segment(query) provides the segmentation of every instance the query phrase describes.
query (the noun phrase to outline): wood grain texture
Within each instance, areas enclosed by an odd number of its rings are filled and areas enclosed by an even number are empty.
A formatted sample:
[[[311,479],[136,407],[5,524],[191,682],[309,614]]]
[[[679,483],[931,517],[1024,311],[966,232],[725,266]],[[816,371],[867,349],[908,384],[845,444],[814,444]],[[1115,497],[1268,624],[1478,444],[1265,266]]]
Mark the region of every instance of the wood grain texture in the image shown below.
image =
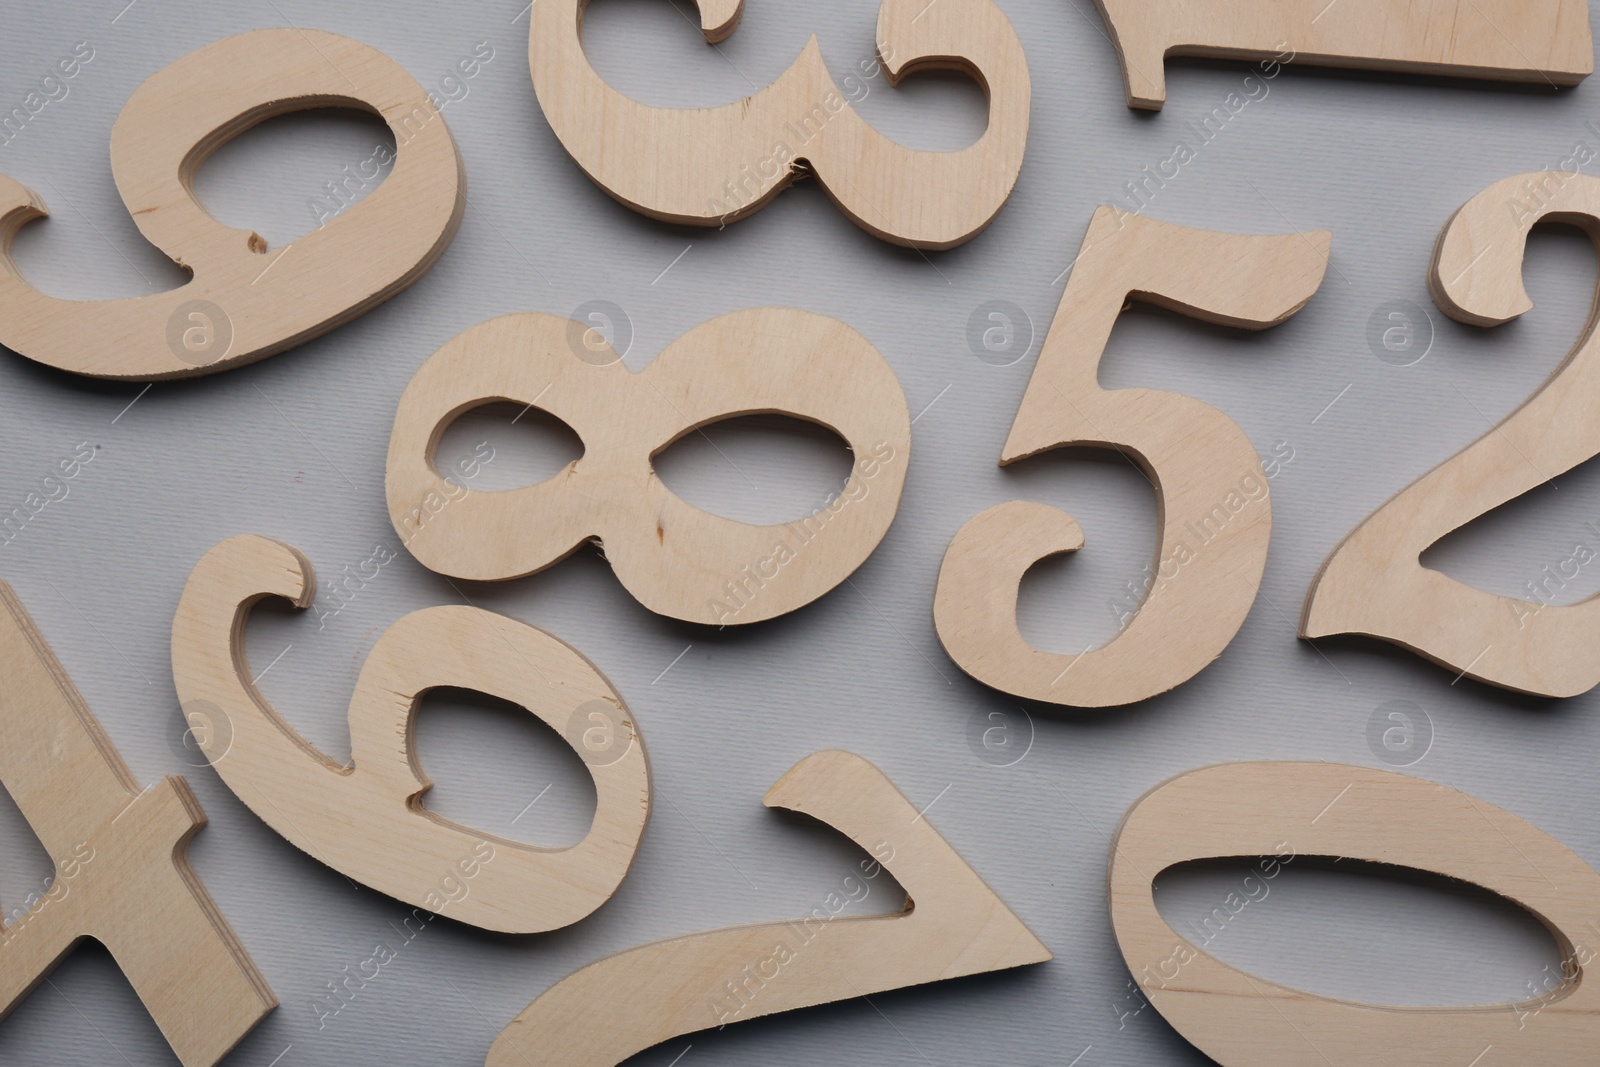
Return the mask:
[[[1025,642],[1015,619],[1021,577],[1040,559],[1083,547],[1083,531],[1069,514],[1042,504],[1017,500],[984,511],[961,528],[948,546],[936,586],[933,621],[946,651],[969,675],[1006,693],[1062,705],[1101,708],[1143,700],[1188,680],[1215,659],[1234,637],[1253,604],[1264,571],[1271,531],[1270,493],[1258,454],[1242,430],[1227,415],[1191,397],[1148,389],[1103,390],[1098,381],[1099,363],[1116,321],[1130,301],[1147,301],[1211,323],[1258,330],[1286,320],[1308,301],[1320,285],[1328,260],[1332,235],[1324,231],[1274,236],[1245,236],[1190,229],[1101,206],[1092,220],[1000,459],[1002,467],[1052,449],[1083,446],[1113,449],[1140,469],[1156,491],[1161,534],[1157,552],[1144,577],[1144,600],[1120,633],[1104,646],[1072,656],[1042,651]]]
[[[582,169],[610,195],[643,214],[673,223],[719,227],[759,209],[797,178],[813,173],[836,204],[858,225],[888,242],[938,250],[966,242],[987,226],[1005,205],[1020,171],[1028,130],[1031,87],[1023,48],[1009,20],[993,0],[884,0],[878,12],[877,49],[892,85],[913,71],[947,69],[968,73],[984,88],[989,102],[989,127],[974,144],[954,152],[913,151],[881,135],[855,112],[828,72],[814,35],[784,75],[752,95],[721,107],[688,109],[650,107],[627,98],[604,82],[587,61],[582,44],[582,19],[588,0],[544,0],[531,11],[529,59],[538,100],[556,136]],[[707,41],[716,43],[733,32],[743,11],[742,0],[699,0],[700,21]]]
[[[24,280],[9,251],[21,226],[48,213],[40,196],[9,178],[0,175],[0,343],[29,358],[56,368],[96,377],[151,380],[205,375],[265,358],[336,328],[408,287],[432,266],[456,233],[466,201],[462,162],[443,118],[420,85],[387,55],[349,38],[316,30],[268,29],[233,36],[197,50],[150,76],[129,99],[113,129],[109,155],[118,191],[142,236],[191,273],[191,281],[177,289],[124,299],[79,301],[47,296]],[[349,107],[371,112],[387,123],[396,140],[393,169],[377,189],[329,223],[279,249],[269,249],[259,234],[226,226],[209,214],[192,189],[197,170],[214,151],[250,127],[280,114],[325,107]]]
[[[1160,110],[1166,98],[1164,59],[1176,55],[1242,60],[1273,59],[1290,52],[1296,64],[1420,73],[1517,82],[1554,87],[1575,85],[1594,71],[1594,54],[1588,0],[1392,0],[1096,0],[1119,55],[1129,107]]]
[[[908,896],[903,913],[883,916],[840,916],[827,906],[802,919],[715,930],[646,944],[587,965],[544,992],[504,1029],[490,1049],[487,1067],[613,1067],[635,1053],[677,1036],[738,1021],[934,981],[1048,961],[1053,956],[880,771],[861,757],[843,751],[823,751],[801,760],[766,794],[765,805],[806,813],[839,830],[873,855],[903,886]]]
[[[240,800],[292,844],[351,878],[397,899],[484,929],[526,934],[563,927],[586,917],[609,898],[630,867],[649,814],[649,766],[633,715],[599,671],[578,652],[540,629],[474,607],[430,607],[404,616],[383,633],[367,656],[350,703],[351,761],[341,766],[320,753],[273,710],[257,688],[243,650],[243,633],[252,605],[272,595],[306,607],[314,596],[314,577],[309,561],[288,545],[247,534],[224,541],[203,556],[188,579],[172,627],[174,681],[188,716],[217,720],[198,737],[209,762]],[[415,710],[423,694],[439,686],[473,690],[520,705],[567,738],[588,765],[597,794],[595,818],[583,841],[567,849],[540,848],[477,831],[427,811],[421,799],[432,784],[417,758],[414,743]],[[464,877],[468,890],[460,900],[452,890]]]
[[[1224,1067],[1466,1067],[1567,1067],[1592,1062],[1600,1033],[1600,990],[1587,976],[1600,906],[1600,877],[1573,852],[1526,821],[1457,790],[1396,773],[1327,763],[1273,762],[1218,765],[1178,775],[1145,794],[1128,810],[1114,840],[1109,863],[1110,914],[1123,957],[1150,1002],[1185,1038]],[[1489,890],[1525,908],[1549,928],[1563,957],[1563,984],[1544,997],[1515,1004],[1453,1008],[1361,1004],[1314,995],[1236,970],[1168,927],[1156,908],[1151,879],[1175,865],[1199,858],[1283,856],[1367,861],[1446,876]]]
[[[51,886],[30,910],[0,929],[0,1019],[11,1012],[84,937],[103,942],[185,1067],[209,1067],[222,1059],[278,1002],[189,864],[188,843],[207,820],[183,778],[171,777],[142,790],[8,584],[0,583],[0,779],[56,866]]]
[[[435,571],[474,581],[523,577],[557,563],[590,538],[598,539],[618,579],[648,610],[685,621],[718,625],[755,623],[796,610],[832,589],[858,568],[883,538],[898,507],[910,453],[910,422],[903,393],[890,366],[864,337],[839,321],[797,310],[767,308],[730,313],[698,326],[670,345],[642,371],[632,374],[584,323],[543,314],[509,314],[472,327],[447,343],[420,368],[401,397],[388,452],[386,489],[391,520],[412,555]],[[847,441],[856,458],[847,484],[814,513],[785,524],[752,526],[687,505],[660,481],[651,461],[672,443],[709,423],[756,413],[779,413],[823,425]],[[499,400],[537,408],[566,423],[584,442],[583,456],[540,484],[504,491],[478,491],[448,482],[437,472],[433,457],[442,434],[460,414]]]
[[[1421,565],[1419,555],[1443,536],[1600,453],[1600,342],[1592,315],[1575,346],[1545,384],[1497,426],[1388,501],[1336,546],[1311,583],[1299,631],[1306,639],[1350,632],[1397,643],[1461,675],[1520,692],[1553,697],[1572,697],[1600,684],[1600,598],[1560,605],[1491,594]],[[1457,321],[1490,327],[1513,320],[1534,307],[1521,284],[1521,269],[1529,230],[1541,220],[1575,225],[1600,246],[1600,178],[1548,171],[1515,176],[1493,184],[1466,203],[1443,228],[1428,275],[1437,306]]]

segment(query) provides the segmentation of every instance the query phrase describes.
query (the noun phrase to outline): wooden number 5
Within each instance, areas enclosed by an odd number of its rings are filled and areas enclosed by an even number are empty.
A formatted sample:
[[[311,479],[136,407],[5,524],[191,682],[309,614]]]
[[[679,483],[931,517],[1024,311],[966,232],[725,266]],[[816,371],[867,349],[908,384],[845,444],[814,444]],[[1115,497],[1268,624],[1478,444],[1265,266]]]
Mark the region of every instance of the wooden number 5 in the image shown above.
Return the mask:
[[[1600,340],[1592,317],[1573,349],[1547,382],[1498,426],[1394,497],[1346,537],[1327,559],[1309,591],[1300,628],[1303,638],[1352,633],[1393,641],[1461,674],[1509,689],[1543,696],[1568,697],[1590,690],[1600,681],[1600,660],[1594,653],[1600,633],[1600,598],[1569,605],[1547,605],[1481,591],[1419,564],[1419,554],[1451,531],[1600,453]],[[1520,281],[1528,231],[1542,218],[1577,225],[1600,245],[1600,178],[1549,171],[1504,179],[1477,194],[1444,226],[1428,279],[1436,302],[1450,317],[1477,326],[1494,326],[1521,316],[1533,306]]]
[[[1158,554],[1147,573],[1145,601],[1124,631],[1104,647],[1075,656],[1043,652],[1026,644],[1016,625],[1017,589],[1024,572],[1042,557],[1083,547],[1083,533],[1071,515],[1039,503],[1011,501],[972,518],[953,538],[941,567],[934,604],[935,626],[948,653],[967,673],[1000,690],[1023,697],[1078,707],[1106,707],[1143,700],[1188,680],[1220,654],[1242,624],[1256,596],[1267,554],[1271,523],[1270,497],[1260,461],[1248,438],[1228,416],[1193,398],[1147,389],[1104,390],[1097,381],[1099,362],[1115,322],[1130,299],[1148,301],[1206,321],[1250,329],[1269,327],[1293,315],[1317,291],[1326,267],[1332,236],[1325,232],[1271,236],[1245,236],[1190,229],[1102,207],[1094,216],[999,462],[1004,465],[1062,446],[1115,448],[1141,469],[1158,492],[1162,531]]]

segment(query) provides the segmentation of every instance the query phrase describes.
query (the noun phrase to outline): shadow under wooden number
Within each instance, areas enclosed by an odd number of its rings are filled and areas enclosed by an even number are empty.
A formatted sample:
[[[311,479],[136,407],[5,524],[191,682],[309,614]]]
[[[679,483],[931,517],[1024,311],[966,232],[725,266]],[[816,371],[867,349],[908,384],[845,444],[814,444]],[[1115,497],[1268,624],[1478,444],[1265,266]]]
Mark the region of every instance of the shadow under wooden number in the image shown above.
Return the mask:
[[[1246,236],[1190,229],[1101,206],[1093,218],[999,462],[1003,466],[1056,448],[1086,446],[1114,449],[1141,470],[1157,492],[1162,529],[1157,555],[1145,573],[1145,600],[1120,634],[1103,647],[1072,656],[1041,651],[1027,644],[1016,625],[1017,588],[1026,571],[1040,559],[1083,547],[1083,532],[1071,515],[1040,503],[1015,501],[990,508],[967,523],[950,542],[940,571],[933,610],[937,632],[950,657],[973,677],[1012,695],[1075,707],[1110,707],[1146,699],[1188,680],[1216,658],[1238,632],[1255,599],[1267,556],[1271,527],[1270,494],[1259,457],[1243,431],[1223,413],[1188,396],[1141,388],[1105,390],[1098,383],[1099,364],[1115,323],[1130,301],[1147,301],[1205,321],[1248,329],[1271,327],[1296,313],[1318,289],[1328,262],[1331,234],[1323,232],[1269,236]]]
[[[1392,772],[1310,761],[1214,765],[1173,777],[1144,795],[1128,810],[1113,842],[1108,873],[1112,923],[1125,961],[1152,1004],[1185,1038],[1224,1067],[1380,1067],[1392,1064],[1437,1067],[1515,1063],[1527,1067],[1564,1067],[1592,1061],[1600,1033],[1600,990],[1585,974],[1594,950],[1574,948],[1594,935],[1600,877],[1568,848],[1524,820],[1460,791]],[[1529,911],[1552,932],[1562,956],[1563,984],[1538,999],[1514,1004],[1453,1008],[1370,1005],[1313,995],[1247,974],[1216,959],[1174,931],[1158,913],[1151,881],[1167,868],[1196,859],[1262,857],[1274,864],[1285,855],[1374,862],[1454,878],[1497,894]]]
[[[1308,592],[1299,633],[1307,639],[1349,633],[1392,641],[1460,674],[1504,688],[1541,696],[1570,697],[1600,684],[1600,661],[1594,653],[1600,630],[1600,598],[1569,605],[1550,605],[1484,592],[1420,564],[1420,554],[1451,531],[1600,454],[1600,340],[1592,317],[1572,350],[1545,384],[1492,430],[1398,494],[1344,538],[1324,563]],[[1437,305],[1455,320],[1491,327],[1518,318],[1533,307],[1520,279],[1528,232],[1540,219],[1576,225],[1600,245],[1600,178],[1547,171],[1503,179],[1475,196],[1444,226],[1428,278]]]
[[[118,191],[143,236],[191,273],[191,281],[176,289],[122,300],[74,301],[44,295],[23,279],[9,252],[11,241],[25,222],[48,214],[38,194],[0,174],[0,342],[31,359],[67,371],[107,378],[159,379],[201,376],[265,358],[340,326],[408,287],[432,266],[455,234],[465,204],[462,162],[442,117],[420,85],[387,55],[349,38],[316,30],[268,29],[233,36],[197,50],[149,77],[128,100],[113,129],[109,154]],[[293,111],[345,106],[374,113],[388,124],[396,140],[394,168],[381,186],[334,221],[273,252],[258,234],[225,226],[208,213],[192,191],[194,175],[214,150],[265,119]]]
[[[839,321],[798,310],[767,308],[725,314],[684,334],[641,372],[631,374],[608,344],[582,322],[533,313],[502,316],[470,328],[444,345],[418,370],[401,398],[387,457],[387,494],[391,520],[412,555],[434,571],[475,581],[524,577],[559,562],[587,539],[598,538],[618,579],[648,610],[685,621],[715,625],[754,623],[791,612],[831,590],[860,566],[881,540],[896,514],[909,460],[910,424],[904,395],[889,364],[864,337]],[[779,413],[817,423],[845,438],[857,458],[845,487],[811,515],[781,525],[751,525],[712,514],[685,503],[659,480],[651,461],[675,441],[713,422],[754,413]],[[433,462],[442,433],[462,413],[498,400],[539,409],[570,425],[586,446],[583,456],[543,483],[505,491],[475,491],[443,479]]]
[[[1594,53],[1587,0],[1372,0],[1096,0],[1119,55],[1129,107],[1160,110],[1166,98],[1164,60],[1174,55],[1243,60],[1268,59],[1292,53],[1294,63],[1566,86],[1578,84],[1594,70]]]
[[[797,763],[766,795],[765,805],[805,813],[837,829],[876,857],[869,867],[888,869],[909,894],[903,913],[881,916],[820,916],[701,932],[639,946],[587,965],[544,992],[501,1032],[487,1056],[488,1067],[612,1067],[638,1052],[672,1038],[734,1022],[931,982],[1050,961],[1052,954],[875,766],[855,754],[836,750],[816,753]]]
[[[410,613],[387,629],[368,654],[349,705],[352,761],[340,767],[312,746],[272,709],[255,685],[242,646],[251,606],[272,595],[307,607],[315,590],[311,565],[294,548],[265,538],[246,535],[226,540],[205,554],[188,579],[172,626],[173,677],[187,716],[221,722],[198,738],[208,760],[240,800],[290,843],[349,877],[400,900],[478,927],[508,933],[533,933],[564,927],[589,915],[613,894],[632,862],[649,813],[649,766],[631,713],[600,672],[576,650],[535,627],[469,606],[436,607]],[[422,694],[443,686],[476,691],[518,704],[563,735],[588,765],[598,794],[593,824],[582,842],[568,849],[538,848],[461,826],[423,808],[421,798],[431,785],[414,752],[414,713]],[[458,899],[446,889],[469,878],[468,894]]]
[[[52,886],[32,909],[0,929],[0,1018],[9,1013],[85,937],[105,945],[185,1067],[209,1067],[222,1059],[278,1002],[188,862],[188,843],[207,820],[183,778],[171,776],[146,789],[141,788],[8,585],[0,581],[0,779],[56,865]]]
[[[543,0],[532,8],[529,48],[530,66],[539,103],[557,138],[591,179],[624,204],[651,217],[679,224],[721,226],[757,211],[797,178],[812,172],[838,206],[858,225],[888,242],[937,250],[961,244],[985,228],[1005,205],[1020,171],[1028,130],[1031,89],[1024,51],[1012,25],[993,0],[882,0],[877,27],[878,51],[892,85],[914,71],[947,69],[968,73],[984,88],[989,102],[989,126],[977,142],[957,152],[911,150],[879,134],[851,108],[827,70],[815,35],[780,79],[740,101],[715,108],[683,109],[645,106],[612,89],[589,64],[582,47],[582,18],[588,0]],[[744,0],[698,0],[705,38],[714,45],[735,31]]]

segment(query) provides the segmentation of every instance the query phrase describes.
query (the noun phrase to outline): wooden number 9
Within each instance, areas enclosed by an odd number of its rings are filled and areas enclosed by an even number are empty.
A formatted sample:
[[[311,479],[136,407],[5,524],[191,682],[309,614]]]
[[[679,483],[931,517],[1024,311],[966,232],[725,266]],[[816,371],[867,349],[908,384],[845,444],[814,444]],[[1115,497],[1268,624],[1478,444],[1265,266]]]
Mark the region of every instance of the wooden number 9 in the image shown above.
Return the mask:
[[[1194,398],[1146,389],[1104,390],[1097,381],[1099,362],[1114,325],[1129,299],[1141,299],[1212,322],[1257,330],[1285,320],[1319,288],[1332,239],[1329,233],[1245,236],[1190,229],[1102,207],[1094,216],[1001,457],[1002,466],[1054,448],[1084,445],[1116,449],[1141,468],[1158,492],[1163,527],[1158,554],[1148,573],[1146,599],[1124,631],[1104,647],[1075,656],[1044,652],[1027,645],[1016,625],[1017,589],[1024,572],[1042,557],[1083,547],[1083,533],[1072,516],[1043,504],[1017,501],[988,509],[959,530],[946,552],[933,604],[936,629],[951,658],[977,679],[1013,695],[1078,707],[1105,707],[1140,701],[1186,681],[1218,656],[1238,630],[1253,603],[1265,565],[1271,526],[1270,496],[1260,462],[1248,438],[1228,416]]]
[[[988,93],[989,125],[979,141],[957,152],[912,151],[880,135],[853,110],[829,74],[814,35],[794,63],[773,84],[735,103],[703,109],[655,108],[633,101],[604,83],[582,51],[581,29],[586,0],[541,0],[532,9],[529,50],[531,72],[539,102],[556,136],[582,169],[611,196],[650,217],[681,224],[718,226],[751,214],[809,169],[850,219],[882,239],[911,247],[942,249],[965,243],[989,224],[1007,201],[1019,173],[1027,137],[1031,89],[1021,43],[1009,21],[993,0],[882,0],[877,30],[880,53],[891,84],[915,70],[952,69],[970,73]],[[702,27],[708,41],[716,43],[734,32],[744,0],[699,0]]]
[[[74,302],[44,295],[23,279],[8,250],[22,225],[47,213],[38,195],[0,175],[0,342],[31,359],[60,369],[105,378],[163,379],[204,375],[262,359],[323,334],[405,289],[432,266],[456,232],[464,205],[464,175],[455,145],[441,115],[420,85],[387,55],[349,38],[316,30],[268,29],[234,36],[196,50],[148,78],[128,100],[113,129],[109,154],[118,191],[143,236],[191,273],[191,281],[175,290],[122,299]],[[210,215],[191,189],[196,171],[217,148],[256,124],[284,113],[323,107],[351,107],[375,113],[387,123],[396,140],[394,168],[378,189],[331,222],[271,254],[259,234],[225,226]]]
[[[1300,633],[1306,639],[1351,632],[1397,643],[1459,673],[1511,690],[1565,698],[1590,690],[1600,681],[1600,660],[1594,653],[1600,633],[1600,598],[1569,605],[1545,605],[1476,589],[1419,563],[1420,554],[1446,534],[1600,453],[1600,343],[1592,317],[1572,350],[1548,381],[1494,429],[1402,491],[1350,533],[1327,559],[1308,593]],[[1504,179],[1477,194],[1446,224],[1436,248],[1429,280],[1436,304],[1454,319],[1478,326],[1495,326],[1521,316],[1533,306],[1520,281],[1527,234],[1540,219],[1576,224],[1600,245],[1600,178],[1549,171]]]

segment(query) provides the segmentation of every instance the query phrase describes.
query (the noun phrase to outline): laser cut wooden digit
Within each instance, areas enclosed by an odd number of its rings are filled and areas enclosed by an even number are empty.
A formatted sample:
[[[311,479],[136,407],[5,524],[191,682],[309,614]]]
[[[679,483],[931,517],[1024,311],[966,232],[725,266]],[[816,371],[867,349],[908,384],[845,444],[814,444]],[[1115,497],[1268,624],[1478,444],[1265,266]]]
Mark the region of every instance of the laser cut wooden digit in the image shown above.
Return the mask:
[[[305,608],[312,600],[314,576],[309,562],[290,546],[247,534],[220,543],[203,557],[190,576],[173,623],[173,678],[187,714],[220,718],[226,729],[209,729],[198,739],[209,761],[237,797],[290,843],[358,882],[409,903],[491,931],[529,933],[561,928],[587,916],[608,899],[630,867],[649,813],[649,768],[643,744],[629,710],[599,671],[577,651],[540,629],[465,605],[411,612],[385,631],[367,657],[350,703],[351,763],[340,767],[308,743],[271,708],[253,681],[243,650],[243,630],[255,602],[276,595]],[[594,821],[583,841],[567,849],[544,849],[472,830],[424,809],[420,798],[432,786],[413,750],[414,711],[423,693],[442,686],[472,690],[517,703],[564,735],[588,764],[598,796]],[[451,900],[441,887],[464,860],[478,858],[465,899]]]
[[[829,74],[814,35],[779,80],[740,101],[711,109],[652,108],[625,97],[599,78],[584,54],[581,37],[585,0],[546,0],[534,6],[530,22],[529,61],[538,100],[556,136],[586,174],[617,200],[650,217],[679,224],[720,226],[757,211],[797,178],[813,172],[835,203],[858,225],[888,242],[938,250],[965,243],[988,225],[1006,203],[1019,173],[1027,137],[1031,88],[1022,45],[1004,12],[990,0],[882,0],[877,28],[880,55],[891,84],[917,70],[950,69],[969,74],[984,88],[989,101],[989,126],[977,142],[956,152],[915,151],[880,135],[851,108]],[[701,23],[707,41],[717,43],[735,31],[744,0],[699,0]]]
[[[487,1067],[613,1067],[635,1053],[674,1037],[738,1021],[925,983],[1048,961],[1051,953],[877,768],[856,754],[825,750],[801,760],[766,794],[765,805],[802,812],[829,824],[878,857],[909,894],[904,912],[886,916],[834,916],[727,928],[645,944],[588,965],[549,988],[503,1030],[490,1049]],[[742,1005],[730,1017],[726,1002]]]
[[[1389,771],[1314,762],[1220,764],[1176,776],[1143,795],[1126,813],[1112,846],[1108,876],[1112,923],[1125,961],[1153,1005],[1190,1042],[1224,1067],[1373,1067],[1402,1063],[1419,1067],[1461,1067],[1476,1060],[1536,1067],[1565,1067],[1590,1060],[1600,1035],[1600,990],[1586,972],[1595,950],[1576,950],[1581,930],[1593,930],[1600,893],[1600,877],[1572,851],[1528,822],[1465,793]],[[1537,1000],[1508,1005],[1453,1008],[1372,1005],[1316,996],[1247,974],[1216,959],[1175,932],[1157,911],[1151,881],[1164,870],[1194,859],[1280,856],[1285,845],[1297,856],[1361,860],[1452,877],[1498,894],[1535,915],[1553,933],[1564,961],[1562,986]]]
[[[754,623],[796,610],[832,589],[860,566],[884,536],[896,512],[909,458],[910,423],[903,392],[889,364],[865,338],[838,320],[795,310],[770,308],[734,312],[698,326],[670,345],[644,371],[630,374],[607,344],[592,350],[574,341],[589,327],[574,320],[532,313],[503,316],[472,327],[447,343],[419,369],[400,400],[386,465],[390,519],[415,558],[435,571],[474,581],[523,577],[557,563],[590,537],[600,539],[617,578],[648,610],[680,620],[718,625]],[[773,411],[826,426],[848,442],[857,459],[845,488],[811,516],[780,525],[756,526],[713,515],[685,503],[661,482],[650,463],[658,453],[701,426],[740,415]],[[544,483],[506,491],[476,491],[445,481],[434,467],[434,452],[445,429],[463,412],[499,400],[535,407],[567,423],[585,443],[584,456]]]
[[[1420,553],[1451,531],[1600,453],[1600,343],[1592,317],[1571,352],[1544,385],[1491,431],[1395,496],[1347,536],[1329,556],[1308,591],[1299,634],[1307,639],[1352,632],[1393,642],[1460,674],[1512,690],[1549,697],[1572,697],[1600,684],[1600,660],[1593,654],[1600,635],[1600,599],[1568,605],[1544,605],[1481,591],[1420,564]],[[1503,179],[1469,200],[1443,228],[1428,277],[1437,306],[1458,321],[1489,327],[1518,318],[1533,306],[1520,281],[1528,230],[1541,219],[1576,225],[1600,245],[1600,178],[1546,171]]]
[[[1041,558],[1082,548],[1084,534],[1070,514],[1042,504],[1015,500],[984,511],[957,532],[943,559],[934,602],[935,629],[951,658],[974,678],[1009,694],[1076,707],[1108,707],[1146,699],[1186,681],[1214,660],[1235,636],[1254,602],[1266,560],[1271,527],[1270,496],[1258,456],[1242,430],[1223,413],[1191,397],[1148,389],[1104,390],[1097,381],[1099,360],[1127,300],[1143,300],[1210,322],[1250,329],[1262,329],[1288,319],[1313,296],[1325,272],[1332,235],[1326,232],[1272,236],[1245,236],[1190,229],[1101,206],[1091,223],[999,462],[1003,466],[1055,448],[1086,445],[1116,449],[1141,468],[1158,492],[1162,531],[1144,602],[1122,632],[1101,648],[1074,656],[1041,651],[1026,643],[1016,624],[1017,589],[1025,571]]]
[[[0,776],[1,780],[56,865],[53,883],[38,903],[12,923],[0,925],[0,1019],[11,1012],[84,937],[103,942],[185,1067],[210,1067],[220,1061],[278,1002],[188,862],[188,842],[207,820],[183,778],[169,777],[143,791],[11,589],[0,583]]]
[[[316,30],[266,29],[227,38],[190,53],[149,77],[128,100],[113,129],[109,154],[118,191],[142,235],[192,274],[190,282],[174,290],[115,300],[77,301],[45,296],[25,280],[10,255],[11,240],[25,223],[48,214],[39,195],[0,174],[0,342],[31,359],[66,371],[106,378],[165,379],[209,374],[265,358],[340,326],[403,290],[429,269],[454,237],[464,208],[464,176],[453,138],[423,88],[387,55],[349,38]],[[193,177],[212,152],[257,123],[285,113],[324,107],[351,107],[374,113],[387,122],[396,140],[394,168],[378,188],[335,220],[274,252],[256,233],[227,227],[210,215],[192,191]]]
[[[1160,110],[1166,98],[1164,60],[1175,55],[1247,60],[1280,58],[1288,51],[1295,63],[1353,69],[1382,70],[1560,86],[1576,85],[1595,69],[1587,0],[1404,0],[1095,0],[1118,51],[1129,107]]]

